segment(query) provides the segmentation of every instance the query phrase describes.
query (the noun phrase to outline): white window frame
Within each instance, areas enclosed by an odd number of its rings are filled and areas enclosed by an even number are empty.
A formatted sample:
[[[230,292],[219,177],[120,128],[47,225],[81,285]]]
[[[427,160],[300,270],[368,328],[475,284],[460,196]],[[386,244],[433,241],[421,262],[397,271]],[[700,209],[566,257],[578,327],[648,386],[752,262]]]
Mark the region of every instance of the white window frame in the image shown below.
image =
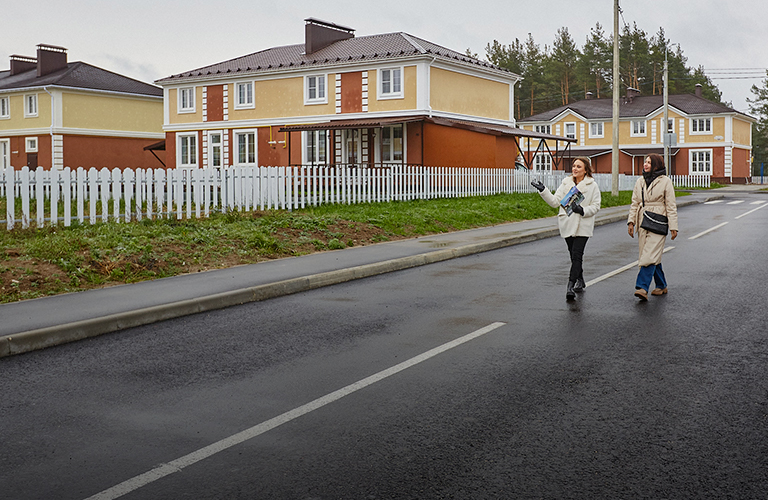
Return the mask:
[[[177,92],[178,99],[177,100],[177,111],[179,114],[190,113],[194,113],[196,110],[195,87],[180,87]],[[185,95],[188,97],[185,104]]]
[[[38,117],[38,99],[37,94],[24,94],[24,114],[25,118]]]
[[[541,153],[535,155],[533,163],[533,168],[535,172],[552,172],[552,156],[549,154]]]
[[[9,97],[0,97],[0,119],[10,119],[10,101]]]
[[[632,120],[630,124],[630,137],[647,137],[647,120]]]
[[[712,135],[712,117],[702,117],[700,118],[690,118],[690,135]]]
[[[576,122],[567,122],[565,123],[564,124],[564,132],[565,130],[564,136],[568,138],[575,139],[576,139]],[[572,126],[573,130],[571,133],[568,132],[569,126]]]
[[[302,149],[302,163],[306,165],[313,164],[323,165],[328,163],[329,144],[328,143],[329,134],[327,130],[315,130],[313,131],[304,131],[302,134],[302,143],[304,146]]]
[[[254,81],[249,81],[247,82],[239,82],[235,84],[235,109],[250,109],[255,108],[254,93]]]
[[[381,163],[388,164],[403,164],[406,153],[406,144],[405,146],[406,135],[405,124],[383,127],[381,128]],[[400,129],[401,133],[400,142],[400,148],[398,152],[396,146],[394,134],[396,129]],[[385,143],[387,134],[389,142],[388,144]],[[400,158],[395,157],[399,153]],[[388,155],[388,159],[384,157]]]
[[[377,96],[379,100],[390,99],[402,99],[404,96],[404,67],[401,66],[397,67],[380,68],[378,71],[378,89]]]
[[[0,139],[0,169],[7,169],[10,165],[10,139]]]
[[[234,152],[233,155],[234,159],[233,164],[237,166],[258,166],[258,131],[255,129],[239,129],[233,131],[233,138],[232,136]],[[246,138],[245,160],[241,161],[240,142],[242,137]],[[247,140],[248,136],[253,135],[252,151],[250,148],[251,144]],[[253,161],[248,161],[251,154],[253,158]]]
[[[675,119],[673,118],[668,118],[667,131],[667,133],[675,133],[674,127],[675,121]]]
[[[208,131],[208,148],[207,168],[219,168],[223,167],[223,131]],[[217,150],[218,152],[219,164],[216,165],[215,161]],[[219,141],[214,143],[213,139],[214,137],[218,137]]]
[[[348,165],[358,165],[362,164],[362,130],[358,129],[342,129],[342,163]]]
[[[712,171],[713,149],[693,149],[689,151],[689,175],[712,175]]]
[[[545,125],[535,125],[534,127],[534,131],[539,133],[543,133],[551,135],[551,126],[552,125],[549,124]]]
[[[39,146],[39,141],[37,137],[25,137],[25,153],[37,153]]]
[[[590,138],[604,138],[604,122],[590,122],[589,135]],[[599,131],[595,130],[599,127]]]
[[[177,167],[182,168],[198,168],[198,135],[196,131],[192,133],[181,133],[177,134]],[[189,151],[190,143],[190,139],[193,147],[193,151]],[[187,151],[186,156],[184,153],[184,147],[186,143]],[[190,158],[190,152],[192,156]],[[194,161],[190,161],[191,158]]]
[[[304,100],[306,105],[325,104],[328,102],[328,81],[327,74],[315,74],[305,76],[304,89]],[[314,92],[314,96],[312,96],[313,90]]]

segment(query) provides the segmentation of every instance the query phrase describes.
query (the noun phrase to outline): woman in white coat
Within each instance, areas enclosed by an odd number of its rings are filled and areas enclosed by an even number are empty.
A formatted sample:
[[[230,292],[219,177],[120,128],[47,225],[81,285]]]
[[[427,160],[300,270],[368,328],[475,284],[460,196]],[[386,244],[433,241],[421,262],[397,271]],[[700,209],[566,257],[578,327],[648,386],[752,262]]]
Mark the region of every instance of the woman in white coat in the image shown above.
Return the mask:
[[[571,265],[566,295],[567,300],[574,300],[577,292],[584,291],[585,285],[582,263],[584,251],[588,238],[593,235],[595,216],[601,207],[601,195],[600,190],[592,175],[591,163],[588,157],[577,157],[572,164],[572,175],[565,178],[554,194],[550,193],[540,181],[533,181],[532,184],[539,192],[544,201],[554,208],[559,208],[558,219],[558,224],[561,237],[565,239],[570,256]],[[574,186],[585,196],[580,205],[575,206],[572,214],[568,215],[560,202]]]
[[[639,245],[639,257],[638,262],[639,268],[634,295],[642,301],[646,301],[648,297],[648,291],[652,278],[657,286],[650,294],[655,295],[662,295],[668,292],[666,278],[662,268],[661,262],[666,236],[648,231],[640,227],[645,211],[666,216],[668,220],[668,229],[673,241],[678,235],[678,220],[675,194],[672,181],[666,174],[663,158],[657,154],[650,154],[645,159],[643,167],[643,176],[639,178],[634,187],[628,219],[628,235],[634,238],[635,227],[638,235]]]

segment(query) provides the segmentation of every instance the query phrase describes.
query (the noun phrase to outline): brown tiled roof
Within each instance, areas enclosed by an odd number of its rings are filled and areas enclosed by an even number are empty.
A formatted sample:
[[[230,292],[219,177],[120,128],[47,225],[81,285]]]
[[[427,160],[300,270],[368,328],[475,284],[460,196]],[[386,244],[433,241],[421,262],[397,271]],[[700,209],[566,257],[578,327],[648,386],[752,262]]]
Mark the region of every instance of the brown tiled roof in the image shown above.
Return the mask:
[[[339,65],[363,61],[379,61],[410,56],[431,56],[443,60],[449,60],[470,66],[480,67],[512,75],[508,70],[432,43],[402,32],[393,33],[356,37],[338,41],[324,48],[310,54],[305,54],[305,44],[300,44],[271,48],[226,61],[196,69],[157,80],[159,84],[220,75],[255,74],[262,72],[270,72],[282,69],[295,69]]]
[[[612,99],[586,99],[555,108],[548,111],[517,120],[519,123],[534,122],[545,122],[550,121],[565,111],[570,110],[588,120],[607,119],[612,119]],[[675,94],[668,97],[668,105],[689,115],[706,114],[726,114],[737,113],[744,116],[748,116],[722,104],[715,103],[704,98],[691,94]],[[663,96],[658,94],[653,96],[636,96],[628,103],[623,97],[619,109],[620,118],[645,117],[663,107]]]
[[[71,62],[64,68],[41,77],[37,77],[37,70],[33,69],[11,76],[9,71],[0,72],[0,90],[6,90],[30,88],[46,86],[56,86],[144,95],[158,97],[163,97],[163,90],[156,86],[126,77],[91,65],[83,62]]]

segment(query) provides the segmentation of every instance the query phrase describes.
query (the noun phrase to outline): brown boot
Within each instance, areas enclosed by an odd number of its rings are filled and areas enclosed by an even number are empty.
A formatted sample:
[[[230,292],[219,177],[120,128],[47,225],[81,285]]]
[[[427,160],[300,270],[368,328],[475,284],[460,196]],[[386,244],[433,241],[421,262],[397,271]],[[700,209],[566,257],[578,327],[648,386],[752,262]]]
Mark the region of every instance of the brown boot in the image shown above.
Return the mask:
[[[635,290],[634,295],[640,299],[640,301],[647,301],[648,297],[647,295],[647,291],[641,288]]]
[[[668,292],[668,290],[665,286],[665,288],[655,288],[651,293],[652,295],[657,296],[658,296],[669,293]]]

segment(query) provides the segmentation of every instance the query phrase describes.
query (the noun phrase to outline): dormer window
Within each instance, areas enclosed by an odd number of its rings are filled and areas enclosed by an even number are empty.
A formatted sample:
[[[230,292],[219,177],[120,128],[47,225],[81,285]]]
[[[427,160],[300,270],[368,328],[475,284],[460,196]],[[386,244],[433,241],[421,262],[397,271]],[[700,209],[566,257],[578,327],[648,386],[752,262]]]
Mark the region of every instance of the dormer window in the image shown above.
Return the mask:
[[[305,78],[305,104],[323,104],[327,103],[326,80],[326,75],[311,75],[306,77]]]

